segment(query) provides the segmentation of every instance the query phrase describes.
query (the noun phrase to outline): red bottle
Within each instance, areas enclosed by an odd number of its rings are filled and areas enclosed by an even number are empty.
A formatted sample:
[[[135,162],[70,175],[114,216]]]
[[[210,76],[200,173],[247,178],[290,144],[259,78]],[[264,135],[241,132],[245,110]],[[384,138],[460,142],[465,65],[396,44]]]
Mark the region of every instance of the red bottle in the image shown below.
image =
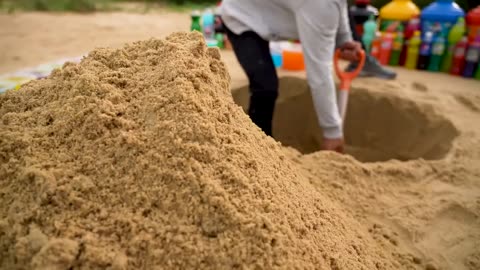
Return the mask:
[[[475,8],[471,10],[470,11],[466,16],[466,20],[468,27],[469,31],[468,33],[469,37],[469,41],[474,41],[477,35],[480,30],[480,5]]]
[[[380,51],[381,43],[381,34],[378,32],[377,31],[375,39],[372,41],[371,50],[370,54],[375,58],[378,60],[379,60]]]
[[[410,20],[404,32],[404,42],[401,53],[399,63],[400,66],[404,66],[406,61],[409,42],[409,41],[413,36],[415,32],[416,31],[420,30],[420,20],[418,16],[416,16]]]
[[[382,65],[388,65],[390,58],[392,50],[394,37],[395,35],[394,33],[386,32],[384,32],[381,41],[379,60]]]
[[[463,72],[465,65],[465,56],[468,45],[468,39],[467,37],[463,37],[461,41],[457,43],[454,49],[454,53],[451,70],[450,72],[451,74],[460,76]]]

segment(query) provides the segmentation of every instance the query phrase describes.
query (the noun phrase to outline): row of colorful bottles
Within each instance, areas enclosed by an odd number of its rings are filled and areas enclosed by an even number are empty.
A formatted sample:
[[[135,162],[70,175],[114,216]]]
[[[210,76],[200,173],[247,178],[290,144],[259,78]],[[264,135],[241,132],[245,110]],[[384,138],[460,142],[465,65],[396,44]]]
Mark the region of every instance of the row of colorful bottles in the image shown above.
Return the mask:
[[[442,29],[438,28],[436,32],[429,31],[424,34],[422,39],[418,18],[412,19],[404,31],[402,23],[391,23],[384,33],[376,32],[376,23],[372,15],[364,25],[364,32],[362,38],[363,43],[372,56],[376,57],[381,64],[396,66],[400,65],[412,69],[449,72],[456,75],[462,75],[466,77],[474,77],[475,70],[480,70],[479,66],[480,59],[480,30],[474,40],[469,42],[465,34],[466,30],[464,18],[460,18],[457,23],[453,26],[446,37]]]
[[[478,77],[480,73],[479,63],[480,59],[480,33],[473,42],[469,42],[466,36],[460,37],[459,41],[455,42],[449,37],[448,47],[446,46],[447,42],[441,33],[434,38],[433,32],[427,32],[422,42],[420,33],[418,30],[410,40],[407,52],[407,56],[405,64],[405,68],[414,69],[427,70],[436,72],[440,71],[450,73],[454,75],[462,75],[465,77]]]
[[[380,30],[385,31],[392,22],[401,22],[405,24],[410,20],[416,17],[421,18],[421,30],[423,34],[429,32],[442,32],[446,37],[452,27],[460,17],[466,17],[466,22],[469,27],[469,31],[468,35],[470,41],[474,40],[478,31],[480,28],[480,5],[472,10],[465,16],[465,12],[452,0],[437,0],[426,7],[420,12],[417,6],[410,0],[392,0],[392,1],[380,9],[380,13],[379,13],[381,21]],[[359,14],[363,14],[356,10],[363,8],[363,13],[367,12],[368,9],[361,5],[358,5],[354,10]],[[365,1],[369,2],[371,0],[355,0],[360,3]],[[354,16],[356,21],[358,16]]]

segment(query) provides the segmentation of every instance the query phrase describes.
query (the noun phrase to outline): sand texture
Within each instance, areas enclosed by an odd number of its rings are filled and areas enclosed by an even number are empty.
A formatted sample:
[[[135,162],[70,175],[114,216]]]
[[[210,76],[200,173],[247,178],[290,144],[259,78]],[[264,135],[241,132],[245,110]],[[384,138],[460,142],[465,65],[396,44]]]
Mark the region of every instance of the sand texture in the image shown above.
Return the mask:
[[[116,51],[112,49],[95,50],[79,65],[69,65],[49,78],[26,85],[18,92],[0,96],[0,269],[156,269],[161,268],[265,269],[276,268],[480,270],[480,82],[447,75],[396,68],[399,77],[393,82],[364,77],[353,82],[345,130],[348,155],[318,152],[321,138],[304,72],[280,72],[280,93],[274,120],[274,136],[283,146],[264,136],[232,102],[228,89],[232,88],[233,100],[245,108],[248,100],[247,80],[231,51],[222,51],[221,64],[215,51],[208,52],[189,38],[176,36],[164,41],[141,42]],[[163,36],[173,31],[189,28],[189,14],[163,12],[159,14],[99,13],[88,15],[31,13],[0,14],[0,71],[5,72],[91,51],[97,46],[122,47],[124,42]]]
[[[229,89],[229,76],[216,49],[207,49],[199,34],[174,34],[165,39],[135,43],[119,50],[101,49],[92,52],[79,64],[69,64],[46,79],[27,84],[21,90],[0,96],[1,111],[0,145],[1,159],[1,201],[0,268],[71,269],[106,267],[114,269],[134,268],[195,269],[249,268],[290,269],[396,269],[400,266],[389,250],[382,250],[362,226],[327,197],[314,189],[286,156],[280,145],[262,133],[233,101]]]

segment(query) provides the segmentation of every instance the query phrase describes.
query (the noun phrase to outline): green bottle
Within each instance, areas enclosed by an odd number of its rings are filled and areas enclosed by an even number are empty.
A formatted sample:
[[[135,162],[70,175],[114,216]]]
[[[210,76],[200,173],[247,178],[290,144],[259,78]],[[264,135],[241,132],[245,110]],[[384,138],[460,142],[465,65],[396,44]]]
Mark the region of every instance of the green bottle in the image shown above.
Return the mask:
[[[197,31],[202,32],[202,29],[200,21],[201,16],[199,11],[195,11],[191,14],[191,18],[192,20],[190,30],[193,31]]]
[[[364,23],[363,27],[364,31],[362,37],[362,41],[365,47],[367,53],[369,53],[370,52],[372,43],[375,37],[375,36],[377,29],[377,23],[376,23],[374,15],[370,15],[368,20]]]
[[[430,58],[429,64],[427,69],[430,71],[439,71],[441,66],[442,60],[442,58],[445,52],[445,39],[441,33],[439,35],[434,41],[432,45],[431,57]]]
[[[221,33],[216,33],[215,36],[215,38],[217,42],[217,46],[221,49],[225,48],[224,47],[224,35]]]
[[[393,42],[391,55],[389,61],[389,65],[394,66],[395,66],[399,65],[400,57],[403,46],[404,38],[403,30],[403,26],[399,25],[396,36]]]
[[[465,23],[465,19],[463,18],[459,18],[457,22],[451,29],[448,35],[448,48],[445,56],[442,62],[441,69],[442,72],[449,73],[451,69],[454,49],[457,43],[461,40],[464,35],[466,31]]]
[[[474,76],[475,79],[480,80],[480,65],[478,65],[477,70]]]

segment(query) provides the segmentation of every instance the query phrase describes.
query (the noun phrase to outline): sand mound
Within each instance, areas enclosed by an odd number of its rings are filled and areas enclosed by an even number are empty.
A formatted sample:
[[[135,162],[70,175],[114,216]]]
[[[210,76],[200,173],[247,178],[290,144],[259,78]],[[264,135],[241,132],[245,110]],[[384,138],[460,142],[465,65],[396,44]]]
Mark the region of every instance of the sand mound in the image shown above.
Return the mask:
[[[400,267],[388,250],[382,250],[361,225],[346,214],[329,199],[313,189],[277,143],[264,135],[234,103],[229,91],[228,75],[217,50],[207,49],[199,34],[174,34],[165,39],[135,43],[119,50],[101,49],[94,51],[78,65],[68,64],[48,78],[30,83],[21,90],[0,95],[0,269],[80,269],[98,268],[121,269],[203,269],[254,268],[277,269],[396,269]]]
[[[391,159],[406,160],[422,158],[427,159],[441,159],[448,153],[452,146],[453,140],[458,136],[459,132],[451,122],[442,115],[438,113],[430,106],[415,102],[410,99],[394,95],[391,91],[373,92],[366,88],[356,88],[351,91],[345,127],[345,138],[348,144],[347,153],[364,162],[383,161]],[[280,94],[276,107],[273,126],[273,136],[285,145],[293,147],[305,154],[320,151],[322,137],[307,82],[307,80],[293,77],[282,77],[280,81]],[[248,86],[232,91],[236,102],[246,108],[248,103]]]

